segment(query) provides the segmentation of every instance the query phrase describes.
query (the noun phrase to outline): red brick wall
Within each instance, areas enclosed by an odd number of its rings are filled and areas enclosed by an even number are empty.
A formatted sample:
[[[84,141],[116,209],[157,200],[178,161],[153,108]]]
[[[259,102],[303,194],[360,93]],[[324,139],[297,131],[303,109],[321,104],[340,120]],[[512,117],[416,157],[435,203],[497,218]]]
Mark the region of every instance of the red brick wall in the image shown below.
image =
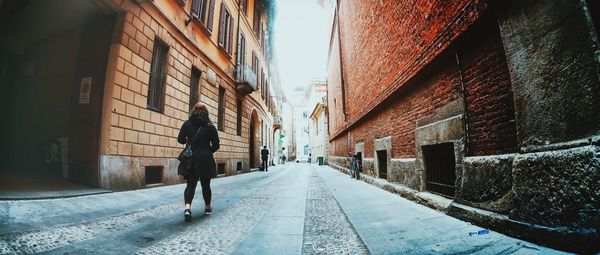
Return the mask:
[[[373,157],[373,141],[378,138],[392,136],[392,158],[415,157],[415,132],[417,120],[431,115],[438,109],[451,102],[463,99],[461,76],[462,71],[464,85],[467,90],[467,113],[469,129],[469,155],[487,155],[514,152],[517,147],[513,99],[507,65],[497,25],[490,13],[483,13],[482,9],[472,10],[477,15],[468,15],[466,19],[459,20],[454,32],[447,32],[443,28],[452,27],[448,23],[470,4],[483,4],[476,1],[445,1],[441,2],[419,1],[410,6],[427,6],[428,11],[396,4],[392,6],[371,1],[344,1],[340,6],[343,58],[348,122],[333,122],[334,117],[338,119],[341,113],[331,114],[330,125],[332,155],[342,156],[352,153],[357,142],[365,142],[365,157]],[[329,98],[330,108],[334,98],[341,103],[341,92],[339,87],[329,83]],[[365,108],[380,101],[371,113],[363,116]],[[335,66],[330,62],[329,79],[339,74],[330,69]],[[330,56],[336,57],[334,44]],[[437,41],[435,48],[428,47]],[[456,58],[457,54],[460,61],[460,69]],[[372,18],[371,12],[379,13]],[[480,15],[485,15],[485,19],[479,19]],[[352,126],[344,130],[344,125]],[[421,59],[415,65],[415,59]],[[415,72],[410,74],[411,70],[416,68]]]
[[[336,29],[332,34],[328,65],[327,88],[329,92],[327,96],[329,111],[329,134],[333,134],[337,126],[344,123],[342,92],[341,68],[340,64],[339,39],[337,31]]]
[[[452,58],[446,57],[428,71],[423,77],[411,82],[390,100],[390,105],[381,109],[378,113],[367,118],[350,131],[350,140],[348,148],[342,148],[346,143],[346,135],[341,136],[335,140],[336,153],[346,153],[337,155],[346,155],[354,150],[354,144],[361,141],[365,143],[364,157],[374,157],[374,140],[383,137],[392,136],[392,157],[397,158],[415,157],[415,136],[416,120],[429,115],[439,108],[462,97],[459,76]]]
[[[403,85],[427,63],[442,51],[463,31],[478,18],[479,14],[486,8],[486,4],[478,0],[435,1],[431,0],[399,1],[354,1],[340,1],[339,14],[346,83],[347,102],[364,102],[364,104],[357,104],[347,103],[348,120],[352,121],[361,116],[364,110],[378,103],[398,87]]]
[[[467,113],[468,123],[469,155],[479,156],[517,152],[517,143],[514,102],[509,73],[504,51],[497,25],[492,21],[485,21],[467,35],[473,36],[471,42],[463,43],[462,48],[458,53],[467,94]]]

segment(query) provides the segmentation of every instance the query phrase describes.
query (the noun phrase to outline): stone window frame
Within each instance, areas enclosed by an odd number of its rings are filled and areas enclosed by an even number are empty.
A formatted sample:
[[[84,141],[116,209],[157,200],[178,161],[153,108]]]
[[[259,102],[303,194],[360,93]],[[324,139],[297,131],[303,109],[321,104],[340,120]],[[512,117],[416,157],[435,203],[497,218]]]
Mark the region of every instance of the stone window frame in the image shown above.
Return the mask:
[[[387,160],[387,171],[388,177],[391,170],[391,166],[392,166],[391,162],[392,156],[392,136],[388,136],[382,138],[374,139],[374,145],[373,143],[374,152],[373,150],[374,158],[374,171],[375,177],[379,178],[379,161],[377,153],[377,151],[380,151],[385,150],[387,155],[386,162]]]

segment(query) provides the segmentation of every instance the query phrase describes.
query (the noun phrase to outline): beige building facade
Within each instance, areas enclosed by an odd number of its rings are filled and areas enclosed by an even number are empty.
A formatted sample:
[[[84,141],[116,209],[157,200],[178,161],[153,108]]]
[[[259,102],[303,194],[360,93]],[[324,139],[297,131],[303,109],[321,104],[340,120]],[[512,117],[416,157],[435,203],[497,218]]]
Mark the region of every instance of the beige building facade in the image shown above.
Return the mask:
[[[272,70],[268,27],[272,19],[273,1],[236,0],[108,0],[60,1],[30,1],[20,6],[12,1],[4,1],[0,9],[9,21],[22,27],[12,31],[8,25],[0,26],[0,32],[8,38],[0,47],[2,55],[2,99],[23,96],[25,100],[6,100],[3,105],[10,110],[9,124],[2,133],[10,141],[2,146],[3,152],[13,151],[15,158],[41,158],[39,162],[4,168],[3,173],[17,172],[32,174],[43,172],[54,178],[63,178],[80,184],[114,190],[136,189],[154,185],[179,183],[176,158],[183,146],[176,141],[180,126],[188,118],[190,107],[198,101],[205,103],[219,131],[222,147],[215,155],[219,175],[233,175],[249,171],[259,165],[258,157],[259,147],[272,144],[274,105],[270,91]],[[43,159],[52,144],[59,140],[64,141],[60,149],[62,166],[49,166]],[[39,19],[23,22],[26,18],[36,18],[42,10],[51,13],[49,24],[39,24]],[[43,106],[31,106],[30,102],[36,102],[45,97],[42,93],[56,97]],[[23,30],[35,31],[39,36],[22,33]],[[75,14],[61,15],[61,8]],[[26,80],[31,88],[20,87]],[[24,119],[23,115],[41,117]],[[26,139],[9,138],[21,136]]]

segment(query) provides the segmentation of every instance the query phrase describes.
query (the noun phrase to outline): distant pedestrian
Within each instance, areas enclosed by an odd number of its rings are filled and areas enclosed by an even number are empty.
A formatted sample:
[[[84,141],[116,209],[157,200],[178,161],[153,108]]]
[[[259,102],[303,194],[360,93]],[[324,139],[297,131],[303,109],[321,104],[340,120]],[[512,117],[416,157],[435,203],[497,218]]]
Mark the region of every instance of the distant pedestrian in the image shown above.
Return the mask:
[[[282,158],[283,164],[285,164],[287,159],[286,155],[283,155]]]
[[[268,151],[267,146],[263,146],[263,149],[261,150],[262,168],[264,171],[268,171],[268,165],[269,149]]]
[[[186,222],[191,221],[191,204],[194,197],[196,187],[199,179],[201,184],[203,197],[205,204],[205,214],[209,215],[212,213],[211,202],[211,191],[210,184],[211,178],[216,177],[216,166],[213,153],[220,149],[220,144],[217,130],[210,119],[207,107],[202,103],[197,103],[193,108],[187,121],[185,121],[180,130],[177,141],[181,144],[192,143],[193,158],[193,167],[189,174],[184,176],[187,182],[187,185],[184,194],[185,207],[184,216]]]
[[[353,178],[360,179],[360,172],[362,172],[362,165],[361,158],[359,153],[357,153],[352,157],[351,176]]]

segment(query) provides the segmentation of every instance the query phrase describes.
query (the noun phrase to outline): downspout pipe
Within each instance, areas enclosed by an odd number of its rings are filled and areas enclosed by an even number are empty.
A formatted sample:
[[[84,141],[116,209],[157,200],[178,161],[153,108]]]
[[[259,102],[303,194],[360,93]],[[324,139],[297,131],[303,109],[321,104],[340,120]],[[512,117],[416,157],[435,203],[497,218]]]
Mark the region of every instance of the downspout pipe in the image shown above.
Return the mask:
[[[464,138],[465,142],[464,143],[464,148],[465,156],[469,156],[469,137],[468,133],[469,129],[468,121],[467,104],[467,97],[468,93],[466,90],[464,75],[460,61],[460,60],[459,56],[457,51],[455,54],[455,58],[459,75],[460,82],[461,86],[461,90],[463,98],[463,118]]]

